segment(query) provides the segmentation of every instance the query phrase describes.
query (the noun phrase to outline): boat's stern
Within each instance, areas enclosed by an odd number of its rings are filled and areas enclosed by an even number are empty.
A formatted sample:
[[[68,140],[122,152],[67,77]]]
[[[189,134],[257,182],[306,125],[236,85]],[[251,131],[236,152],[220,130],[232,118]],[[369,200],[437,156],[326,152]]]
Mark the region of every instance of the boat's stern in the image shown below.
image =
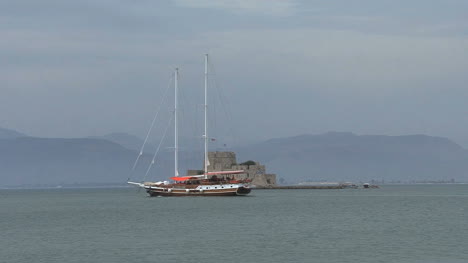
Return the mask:
[[[251,188],[250,187],[246,185],[241,185],[243,186],[239,186],[236,192],[236,195],[247,195],[251,192]]]

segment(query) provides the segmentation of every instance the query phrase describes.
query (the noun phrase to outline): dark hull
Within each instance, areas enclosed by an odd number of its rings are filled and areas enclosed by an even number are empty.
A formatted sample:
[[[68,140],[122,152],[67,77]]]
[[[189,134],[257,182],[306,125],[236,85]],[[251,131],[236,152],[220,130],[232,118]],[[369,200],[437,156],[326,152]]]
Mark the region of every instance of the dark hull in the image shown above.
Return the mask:
[[[240,187],[236,189],[213,190],[209,190],[201,192],[192,190],[188,192],[184,190],[177,190],[167,191],[170,189],[147,189],[147,193],[152,197],[159,196],[241,196],[249,194],[251,191],[251,189],[246,187]]]

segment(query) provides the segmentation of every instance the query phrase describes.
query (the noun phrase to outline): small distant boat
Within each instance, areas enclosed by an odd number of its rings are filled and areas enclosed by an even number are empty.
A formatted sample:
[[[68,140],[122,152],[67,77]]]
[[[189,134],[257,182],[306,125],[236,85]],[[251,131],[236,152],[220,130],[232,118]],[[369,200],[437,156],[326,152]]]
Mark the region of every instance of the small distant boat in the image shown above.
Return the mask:
[[[363,186],[363,188],[367,189],[372,188],[381,188],[377,185],[370,184],[368,183],[364,183]]]
[[[177,103],[178,81],[178,69],[175,70],[175,80],[174,91],[175,95],[174,110],[174,131],[175,135],[174,148],[174,176],[170,178],[173,182],[164,181],[156,182],[145,182],[141,183],[128,181],[128,184],[135,185],[145,189],[150,196],[241,196],[249,194],[251,191],[248,180],[235,180],[233,175],[243,173],[243,170],[231,171],[220,171],[208,172],[209,161],[208,158],[208,142],[209,138],[207,132],[207,98],[208,76],[208,55],[205,55],[205,101],[204,105],[205,121],[204,123],[205,127],[203,136],[204,142],[204,170],[202,175],[188,176],[179,176],[178,167],[178,141],[177,118]]]

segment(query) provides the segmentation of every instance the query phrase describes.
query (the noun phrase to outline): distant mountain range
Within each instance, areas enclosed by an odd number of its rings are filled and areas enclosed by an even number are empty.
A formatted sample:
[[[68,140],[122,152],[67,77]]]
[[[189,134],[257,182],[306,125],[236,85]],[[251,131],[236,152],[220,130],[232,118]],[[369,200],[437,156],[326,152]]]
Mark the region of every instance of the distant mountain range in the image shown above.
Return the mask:
[[[446,138],[423,135],[394,136],[374,135],[363,135],[359,136],[352,133],[333,132],[317,135],[304,135],[270,140],[238,149],[238,156],[243,159],[253,159],[258,160],[266,164],[268,170],[275,173],[289,182],[314,181],[368,181],[372,180],[385,181],[448,181],[452,180],[468,182],[468,151],[455,143]]]
[[[132,161],[136,156],[135,152],[127,149],[118,144],[109,141],[96,139],[58,139],[22,137],[11,139],[0,139],[0,173],[1,175],[0,186],[15,185],[51,185],[97,183],[114,183],[119,181],[124,182],[125,178],[130,172]]]
[[[143,140],[131,135],[120,133],[116,133],[99,137],[65,139],[61,138],[43,138],[31,137],[15,131],[6,129],[0,129],[0,187],[17,186],[30,186],[35,187],[39,186],[84,185],[125,184],[129,177],[138,181],[143,179],[153,155],[154,146],[150,144],[146,145],[145,152],[140,158],[136,170],[132,172],[132,168],[142,144]],[[172,153],[166,149],[161,149],[161,153],[148,177],[153,180],[159,180],[166,179],[173,175]],[[180,157],[181,167],[199,167],[203,163],[200,158],[192,158],[190,152],[181,152]]]
[[[273,139],[235,149],[239,161],[254,160],[266,165],[268,173],[276,173],[278,177],[291,184],[304,181],[368,181],[372,180],[399,181],[451,181],[468,182],[468,151],[448,139],[423,135],[394,136],[374,135],[357,135],[350,133],[331,132],[318,135],[304,135],[292,137]],[[36,186],[82,184],[124,183],[130,175],[135,180],[142,180],[152,156],[154,145],[148,145],[148,152],[142,155],[140,164],[132,176],[131,169],[143,140],[131,135],[116,133],[99,137],[70,139],[52,138],[39,138],[31,137],[16,131],[0,128],[0,186],[27,185]],[[166,179],[173,174],[172,154],[170,151],[163,151],[156,164],[156,168],[150,173],[151,179]],[[195,169],[201,168],[202,160],[199,154],[188,152],[181,152],[181,163],[183,167]]]
[[[17,131],[3,128],[0,127],[0,139],[11,139],[19,137],[26,137],[26,135],[18,132]]]
[[[100,136],[91,136],[87,138],[98,139],[102,139],[117,143],[128,149],[132,150],[137,151],[139,152],[143,144],[144,140],[139,138],[139,137],[125,133],[111,133],[106,135]],[[155,146],[147,141],[144,148],[144,152],[149,153],[154,153],[156,146]]]

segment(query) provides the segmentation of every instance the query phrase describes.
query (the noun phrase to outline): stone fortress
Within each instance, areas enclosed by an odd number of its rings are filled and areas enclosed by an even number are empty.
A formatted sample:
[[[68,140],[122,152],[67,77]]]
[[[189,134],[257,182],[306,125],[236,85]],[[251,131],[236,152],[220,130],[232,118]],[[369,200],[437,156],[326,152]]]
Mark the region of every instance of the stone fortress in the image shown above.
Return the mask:
[[[265,166],[257,162],[252,161],[248,161],[243,163],[238,164],[236,158],[236,154],[233,152],[217,152],[209,152],[208,157],[209,161],[208,172],[217,171],[229,171],[242,170],[245,172],[241,174],[230,175],[231,179],[233,177],[236,179],[250,179],[253,186],[265,188],[266,187],[276,187],[276,174],[267,174]],[[193,175],[200,174],[200,170],[189,170],[187,175]]]

